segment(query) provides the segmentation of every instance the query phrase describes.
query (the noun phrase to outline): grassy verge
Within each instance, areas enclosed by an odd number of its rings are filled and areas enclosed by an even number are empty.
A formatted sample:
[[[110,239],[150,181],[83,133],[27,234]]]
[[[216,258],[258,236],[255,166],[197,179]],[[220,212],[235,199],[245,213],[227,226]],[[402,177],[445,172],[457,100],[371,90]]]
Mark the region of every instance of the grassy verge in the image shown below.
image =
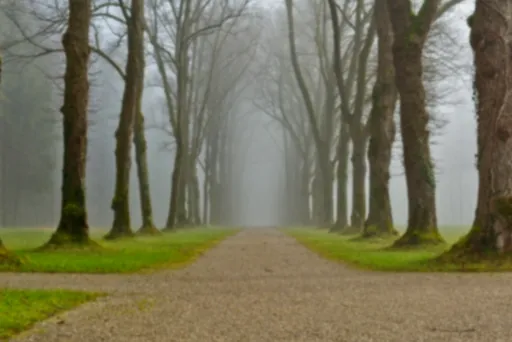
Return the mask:
[[[387,249],[395,239],[393,238],[364,240],[353,236],[345,236],[329,233],[324,230],[312,229],[287,229],[283,231],[293,237],[306,247],[326,258],[331,260],[343,262],[348,265],[362,269],[380,271],[413,272],[443,272],[456,271],[475,272],[512,270],[512,264],[508,261],[499,263],[486,261],[481,263],[461,263],[439,262],[436,258],[449,248],[449,245],[424,248],[401,250],[391,250]],[[468,231],[458,228],[446,228],[442,230],[443,236],[449,244],[454,243]]]
[[[99,240],[103,233],[93,233],[103,248],[96,250],[73,250],[39,251],[33,250],[48,241],[52,230],[18,229],[0,231],[4,243],[9,250],[22,258],[23,264],[15,268],[11,265],[0,265],[0,271],[35,272],[64,273],[129,273],[144,270],[153,270],[159,268],[167,268],[180,267],[192,261],[206,250],[237,231],[232,229],[187,229],[152,237],[139,237],[106,242]]]
[[[37,322],[48,318],[56,314],[97,298],[100,294],[58,290],[53,291],[39,290],[20,290],[0,289],[0,340],[5,340],[29,328]]]

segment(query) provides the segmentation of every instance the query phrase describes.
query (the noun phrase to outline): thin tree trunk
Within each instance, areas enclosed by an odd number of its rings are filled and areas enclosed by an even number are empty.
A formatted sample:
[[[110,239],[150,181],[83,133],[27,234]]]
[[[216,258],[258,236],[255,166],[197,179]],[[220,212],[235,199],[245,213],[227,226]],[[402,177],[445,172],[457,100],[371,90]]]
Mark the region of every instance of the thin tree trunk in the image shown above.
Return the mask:
[[[438,230],[437,224],[435,194],[436,180],[430,150],[430,136],[428,127],[429,117],[426,109],[425,90],[422,77],[423,69],[422,61],[423,47],[432,23],[435,18],[440,0],[424,0],[423,5],[417,15],[412,14],[412,6],[410,0],[387,0],[394,35],[393,54],[396,73],[395,81],[400,95],[400,125],[403,144],[404,163],[408,197],[408,222],[406,232],[394,244],[395,248],[406,245],[435,244],[443,242]]]
[[[477,134],[479,186],[476,213],[472,228],[468,235],[452,248],[449,253],[461,258],[485,259],[498,253],[512,253],[512,184],[511,180],[512,170],[512,86],[510,82],[512,78],[512,6],[510,0],[501,0],[487,1],[477,0],[474,14],[467,20],[471,27],[471,43],[474,53],[475,76],[474,85],[477,98],[477,111],[478,125]]]
[[[46,245],[59,245],[71,243],[76,244],[90,244],[85,195],[85,182],[87,135],[87,121],[89,86],[88,77],[88,66],[90,53],[89,42],[89,30],[91,19],[92,5],[90,0],[69,1],[69,10],[68,27],[62,38],[62,42],[66,58],[66,68],[64,78],[64,103],[61,109],[63,116],[63,129],[64,145],[62,183],[61,214],[60,221],[56,231]]]
[[[376,0],[374,14],[377,28],[378,42],[378,55],[377,78],[373,89],[372,100],[372,108],[369,120],[369,128],[370,138],[368,154],[370,179],[369,214],[363,232],[363,237],[370,237],[389,234],[396,235],[397,233],[393,226],[393,222],[389,188],[390,168],[392,153],[392,147],[395,137],[394,113],[397,99],[397,92],[395,84],[395,74],[392,49],[393,39],[393,34],[386,2]]]
[[[303,160],[303,165],[301,171],[301,190],[300,194],[301,198],[301,205],[299,210],[301,211],[301,225],[305,226],[309,226],[312,220],[311,216],[310,203],[309,205],[310,195],[309,187],[310,179],[310,166],[306,155]]]
[[[139,234],[146,234],[153,235],[161,233],[154,225],[150,189],[149,176],[147,160],[147,145],[145,137],[144,122],[144,116],[140,107],[135,117],[134,136],[135,153],[139,188],[142,221],[142,225],[137,232]]]
[[[187,57],[188,50],[187,45],[180,41],[177,48],[177,53],[179,61],[177,96],[178,101],[177,106],[177,125],[175,133],[176,147],[176,152],[172,177],[171,197],[169,210],[165,230],[171,230],[187,224],[186,199],[186,188],[187,168],[189,137],[188,131],[189,127],[188,113],[186,108],[187,100],[188,56]],[[180,39],[184,39],[180,35]]]
[[[210,208],[210,196],[209,194],[211,190],[211,177],[212,173],[211,164],[211,140],[208,135],[206,143],[205,170],[204,169],[205,175],[205,179],[203,185],[203,209],[202,214],[203,222],[206,226],[210,224],[210,214],[209,216]]]
[[[341,126],[338,144],[337,159],[338,157],[337,176],[337,218],[335,223],[331,230],[332,231],[343,231],[348,225],[347,187],[348,167],[348,161],[350,138],[347,124],[344,122]]]
[[[105,238],[110,239],[131,236],[133,235],[130,219],[129,200],[129,186],[131,163],[131,143],[134,126],[134,120],[138,113],[142,96],[144,73],[144,4],[142,0],[132,0],[131,7],[131,15],[127,26],[128,32],[128,53],[126,66],[125,70],[126,78],[121,111],[118,127],[116,131],[116,181],[114,197],[112,201],[112,209],[114,212],[114,220],[110,231]]]

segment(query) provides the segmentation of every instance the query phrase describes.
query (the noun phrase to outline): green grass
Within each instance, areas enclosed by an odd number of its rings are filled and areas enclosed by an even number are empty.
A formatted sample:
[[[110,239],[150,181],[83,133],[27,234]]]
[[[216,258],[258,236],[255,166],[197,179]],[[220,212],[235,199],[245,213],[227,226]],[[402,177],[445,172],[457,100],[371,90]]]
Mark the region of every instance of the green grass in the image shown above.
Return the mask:
[[[101,294],[59,290],[20,290],[0,289],[0,340],[5,340],[29,328],[37,322],[43,320],[63,311],[70,309],[86,302],[97,298]]]
[[[180,267],[192,261],[206,250],[230,235],[238,232],[233,229],[186,229],[171,233],[167,233],[160,236],[140,237],[110,241],[101,241],[101,237],[104,233],[96,232],[91,235],[103,248],[96,250],[74,250],[38,251],[34,249],[44,244],[50,237],[52,230],[34,229],[8,229],[0,230],[0,235],[7,248],[15,254],[22,258],[23,265],[15,269],[7,265],[0,265],[0,271],[35,272],[64,273],[127,273],[165,268],[171,268]]]
[[[306,247],[328,259],[341,262],[354,267],[367,270],[382,271],[413,272],[430,272],[435,271],[439,272],[458,271],[497,271],[512,270],[512,265],[507,261],[499,263],[491,263],[487,261],[480,263],[472,263],[458,264],[445,262],[441,263],[435,259],[440,255],[469,230],[461,227],[450,227],[440,230],[448,245],[422,248],[413,248],[405,250],[387,250],[395,238],[362,240],[354,236],[346,236],[329,233],[325,230],[313,229],[289,229],[283,230]]]

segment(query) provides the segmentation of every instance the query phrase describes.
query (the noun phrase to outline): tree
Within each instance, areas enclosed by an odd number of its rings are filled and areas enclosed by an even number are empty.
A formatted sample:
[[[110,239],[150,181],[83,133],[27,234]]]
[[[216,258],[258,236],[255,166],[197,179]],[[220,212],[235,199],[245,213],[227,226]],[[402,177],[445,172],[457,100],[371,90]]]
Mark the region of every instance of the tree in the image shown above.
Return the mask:
[[[397,98],[397,92],[395,84],[395,71],[393,63],[393,34],[386,1],[375,0],[374,17],[378,39],[378,54],[377,75],[372,94],[372,107],[369,119],[369,127],[370,141],[368,151],[370,185],[369,190],[369,213],[363,231],[363,235],[368,237],[385,234],[396,234],[393,223],[391,204],[389,190],[390,169],[392,146],[395,136],[395,128],[394,115]]]
[[[7,251],[1,239],[0,240],[0,264],[10,264],[14,263],[15,264],[19,264],[20,260]],[[0,79],[1,81],[2,65],[2,61],[0,57]]]
[[[62,38],[62,42],[66,58],[66,68],[64,78],[65,87],[64,94],[64,103],[61,109],[63,116],[64,153],[62,180],[61,218],[56,231],[49,240],[48,245],[79,244],[90,244],[85,195],[85,171],[87,136],[87,117],[89,86],[88,79],[88,66],[90,53],[89,42],[89,31],[92,13],[92,4],[90,0],[69,1],[69,8],[68,27]]]
[[[116,183],[114,197],[112,201],[112,209],[114,212],[114,219],[111,230],[106,236],[107,239],[111,239],[133,235],[130,222],[129,199],[129,184],[131,164],[131,145],[135,118],[141,115],[141,103],[143,90],[144,70],[144,4],[142,0],[132,0],[129,15],[123,11],[128,11],[123,7],[122,9],[126,18],[129,18],[127,23],[128,39],[128,54],[125,72],[126,77],[119,123],[116,133]],[[139,125],[143,122],[138,121]]]
[[[447,253],[458,258],[472,258],[481,259],[500,253],[512,253],[512,184],[510,180],[512,173],[512,142],[510,138],[512,133],[512,86],[510,82],[512,77],[512,3],[507,0],[495,0],[491,1],[477,0],[475,10],[468,22],[471,29],[470,40],[474,55],[475,74],[474,79],[474,88],[477,105],[477,165],[479,180],[477,204],[474,221],[470,232]]]
[[[319,223],[324,226],[330,226],[332,222],[333,212],[333,201],[332,190],[333,176],[332,163],[330,157],[333,126],[335,95],[332,86],[325,89],[330,100],[326,101],[329,105],[325,113],[331,120],[324,119],[323,129],[321,129],[315,108],[315,104],[307,85],[305,74],[301,68],[297,50],[296,35],[293,0],[285,0],[288,28],[288,37],[289,53],[296,81],[303,101],[311,131],[316,152],[316,166],[319,172],[313,183],[314,188],[319,192],[318,201],[312,201],[320,208],[319,215]],[[333,83],[334,76],[328,79]],[[324,81],[328,82],[327,77]]]
[[[426,109],[425,96],[425,89],[422,78],[423,68],[422,60],[423,56],[423,48],[432,24],[437,15],[441,0],[424,0],[418,12],[413,12],[411,0],[388,0],[387,2],[394,35],[393,56],[396,73],[395,81],[400,97],[400,125],[403,142],[404,163],[408,195],[408,222],[406,232],[393,245],[397,247],[405,245],[417,245],[427,243],[437,244],[443,241],[438,230],[437,223],[435,197],[435,180],[434,169],[431,157],[428,125],[429,117]]]

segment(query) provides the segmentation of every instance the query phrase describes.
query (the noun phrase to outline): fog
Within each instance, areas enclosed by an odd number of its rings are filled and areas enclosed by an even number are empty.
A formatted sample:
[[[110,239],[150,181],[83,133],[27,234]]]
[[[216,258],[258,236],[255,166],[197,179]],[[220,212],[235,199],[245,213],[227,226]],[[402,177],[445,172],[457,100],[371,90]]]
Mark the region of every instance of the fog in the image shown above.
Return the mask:
[[[13,131],[12,137],[3,132],[0,141],[2,149],[0,188],[2,203],[0,213],[2,226],[56,226],[59,216],[62,150],[60,105],[62,101],[62,88],[63,56],[57,53],[35,58],[20,58],[21,54],[36,54],[37,48],[26,42],[6,52],[2,85],[2,112],[0,122],[2,132]],[[228,192],[232,195],[230,214],[224,223],[239,226],[274,226],[282,223],[283,184],[286,177],[283,156],[283,127],[264,113],[255,103],[262,85],[258,77],[267,63],[266,56],[258,53],[242,82],[245,86],[233,106],[235,114],[230,134],[230,142],[233,154],[231,175]],[[437,174],[437,204],[438,222],[440,226],[471,225],[476,201],[477,175],[474,163],[476,150],[476,127],[470,70],[455,70],[450,77],[444,77],[438,85],[440,91],[449,91],[451,102],[438,105],[435,114],[447,122],[435,139],[432,148]],[[87,171],[87,193],[89,220],[92,227],[111,227],[113,216],[110,206],[114,192],[115,170],[114,157],[115,141],[114,136],[120,111],[123,82],[115,70],[99,58],[95,57],[91,67],[90,120]],[[155,86],[156,73],[153,61],[149,58],[147,62],[143,107],[145,117],[150,186],[155,224],[163,228],[168,214],[174,153],[172,146],[173,140],[165,126],[167,111],[161,87]],[[469,30],[465,22],[473,7],[470,1],[466,1],[449,13],[450,33],[457,43],[450,47],[458,65],[471,65],[472,55],[468,40]],[[397,137],[392,165],[391,196],[395,225],[404,225],[407,220],[407,201],[405,181],[401,159],[401,143]],[[248,20],[260,21],[256,26],[260,31],[258,44],[266,51],[271,40],[268,26],[264,23],[276,7],[283,8],[281,1],[269,1],[258,7],[258,16]],[[141,226],[139,196],[135,166],[131,166],[130,203],[133,227]],[[11,27],[11,35],[5,34],[2,38],[4,42],[10,41],[16,29],[4,16],[0,22]],[[30,182],[32,171],[38,174],[38,183],[42,179],[46,180],[43,187]],[[12,118],[28,118],[15,130]],[[104,27],[102,32],[107,46],[112,34]],[[200,184],[205,181],[204,171],[198,165],[197,170]],[[123,62],[125,47],[115,52],[119,60]],[[349,169],[348,183],[350,208],[351,170]],[[44,116],[46,125],[33,121]],[[40,161],[43,148],[47,153]],[[201,189],[201,204],[204,195]]]

